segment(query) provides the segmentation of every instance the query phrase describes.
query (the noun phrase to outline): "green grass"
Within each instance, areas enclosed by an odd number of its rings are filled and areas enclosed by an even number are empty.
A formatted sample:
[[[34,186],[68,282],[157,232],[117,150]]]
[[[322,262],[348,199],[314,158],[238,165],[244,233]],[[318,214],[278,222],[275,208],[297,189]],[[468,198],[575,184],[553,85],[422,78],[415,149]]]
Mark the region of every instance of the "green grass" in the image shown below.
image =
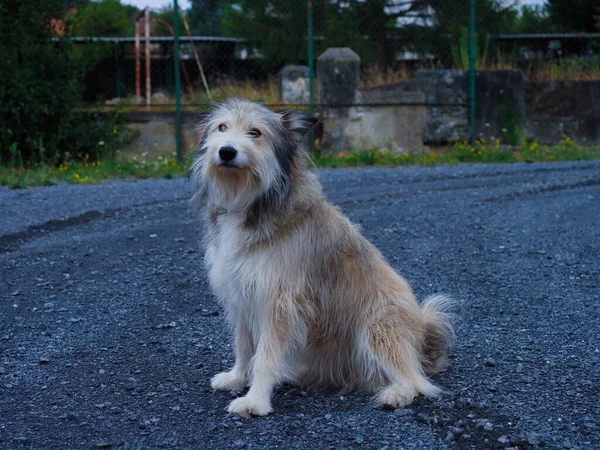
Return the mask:
[[[369,150],[357,152],[330,154],[321,154],[312,157],[316,167],[328,167],[332,168],[345,167],[378,166],[418,165],[427,166],[440,164],[479,163],[499,163],[590,160],[600,159],[600,144],[590,146],[575,143],[568,137],[564,137],[558,144],[551,146],[540,145],[537,141],[529,142],[523,141],[519,146],[509,147],[500,145],[498,140],[489,142],[484,139],[479,140],[473,145],[466,142],[459,142],[450,147],[440,148],[421,154],[399,154],[386,151]]]
[[[450,147],[442,147],[426,153],[414,155],[393,153],[389,151],[368,150],[357,152],[330,154],[314,154],[312,158],[316,166],[332,168],[347,167],[417,165],[428,166],[441,164],[478,163],[498,163],[587,160],[600,159],[600,144],[592,145],[584,145],[573,142],[569,137],[565,137],[557,144],[549,147],[535,142],[523,141],[519,146],[511,147],[501,146],[499,141],[486,141],[482,139],[473,145],[466,142],[459,142]],[[101,183],[106,179],[172,178],[185,176],[189,167],[189,161],[181,162],[172,157],[160,157],[153,161],[108,161],[88,162],[84,161],[65,163],[58,166],[44,165],[37,165],[30,167],[8,167],[0,165],[0,184],[12,188],[52,185],[64,182],[72,184],[94,184]]]
[[[0,166],[0,184],[12,188],[23,188],[31,186],[44,186],[53,185],[63,182],[71,184],[96,184],[101,183],[106,179],[120,178],[125,179],[162,178],[174,178],[184,176],[187,172],[189,165],[185,162],[180,162],[172,157],[160,157],[154,161],[121,161],[73,162],[60,164],[58,167],[49,165],[41,164],[30,167],[12,167]]]

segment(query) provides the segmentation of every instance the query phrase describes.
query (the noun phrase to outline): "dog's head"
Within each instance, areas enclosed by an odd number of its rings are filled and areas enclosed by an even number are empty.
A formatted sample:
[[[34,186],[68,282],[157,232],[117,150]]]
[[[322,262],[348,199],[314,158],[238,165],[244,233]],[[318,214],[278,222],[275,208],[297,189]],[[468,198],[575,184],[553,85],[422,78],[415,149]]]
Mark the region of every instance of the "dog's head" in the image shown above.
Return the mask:
[[[205,192],[213,202],[228,209],[246,209],[257,202],[272,201],[285,199],[289,193],[294,172],[301,169],[306,153],[302,143],[304,136],[316,121],[298,112],[276,113],[259,104],[239,99],[232,99],[218,105],[200,124],[201,136],[197,157],[191,169],[191,174],[197,189]]]

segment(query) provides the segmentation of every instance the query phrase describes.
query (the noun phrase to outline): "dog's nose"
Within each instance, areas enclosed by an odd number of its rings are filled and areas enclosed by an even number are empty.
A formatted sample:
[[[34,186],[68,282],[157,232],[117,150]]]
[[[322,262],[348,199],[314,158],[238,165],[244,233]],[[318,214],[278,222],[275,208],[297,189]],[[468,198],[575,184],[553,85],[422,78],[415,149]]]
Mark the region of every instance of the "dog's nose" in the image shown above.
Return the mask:
[[[237,150],[230,146],[224,146],[219,149],[219,157],[224,161],[229,161],[233,160],[236,156],[237,152]]]

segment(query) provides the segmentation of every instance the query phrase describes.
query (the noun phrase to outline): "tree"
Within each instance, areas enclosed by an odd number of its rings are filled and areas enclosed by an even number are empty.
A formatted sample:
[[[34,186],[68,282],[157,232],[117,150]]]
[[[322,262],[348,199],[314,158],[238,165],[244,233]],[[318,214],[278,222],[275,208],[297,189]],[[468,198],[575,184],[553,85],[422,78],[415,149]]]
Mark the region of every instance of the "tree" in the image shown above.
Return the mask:
[[[277,66],[287,63],[297,63],[306,61],[307,48],[306,43],[306,2],[295,0],[242,0],[230,3],[224,8],[222,21],[223,31],[226,36],[232,36],[246,39],[254,44],[267,63]],[[323,0],[318,0],[313,3],[323,3]]]
[[[383,70],[395,61],[396,55],[403,50],[433,55],[448,65],[452,63],[452,47],[458,45],[462,29],[469,24],[469,0],[313,0],[314,34],[324,39],[318,42],[318,51],[333,46],[351,46],[361,57],[363,66],[376,65]],[[221,4],[223,17],[222,21],[225,34],[245,38],[255,44],[263,56],[274,63],[301,62],[306,60],[306,2],[294,0],[224,0],[216,3]],[[509,32],[518,14],[514,4],[499,0],[476,0],[478,36],[482,47],[486,38],[504,32]]]
[[[218,0],[192,0],[190,9],[187,13],[187,17],[191,30],[194,35],[213,36],[221,36],[223,32],[221,21],[223,13],[223,6],[231,3]]]
[[[84,37],[113,37],[134,36],[134,17],[137,10],[134,6],[125,5],[121,4],[119,0],[100,0],[87,2],[69,21],[73,35]]]
[[[159,36],[172,36],[174,31],[173,26],[174,13],[172,8],[166,7],[161,9],[158,13],[152,15],[152,35]],[[185,26],[181,17],[179,23],[179,36],[185,36],[186,34]]]
[[[558,30],[568,32],[596,32],[596,22],[595,17],[598,13],[598,0],[546,0],[551,22]]]
[[[555,31],[556,28],[552,22],[550,16],[548,9],[546,5],[524,5],[521,9],[513,30],[512,31],[516,33],[549,33]]]
[[[93,158],[108,146],[109,139],[113,139],[115,127],[105,125],[93,114],[78,110],[82,95],[81,78],[91,61],[86,53],[74,51],[73,44],[66,36],[58,37],[54,24],[56,20],[62,20],[68,9],[63,0],[2,0],[0,4],[0,77],[0,161],[4,163],[19,163],[26,164],[38,161],[62,161],[68,152],[73,156],[87,153]],[[108,144],[99,146],[99,141]]]

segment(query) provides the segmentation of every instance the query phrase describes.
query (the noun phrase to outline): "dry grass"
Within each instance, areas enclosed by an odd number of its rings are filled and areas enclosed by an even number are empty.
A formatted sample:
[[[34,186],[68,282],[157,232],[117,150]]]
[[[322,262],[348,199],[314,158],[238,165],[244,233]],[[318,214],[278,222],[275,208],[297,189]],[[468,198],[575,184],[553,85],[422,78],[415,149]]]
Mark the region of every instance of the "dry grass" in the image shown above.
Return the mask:
[[[258,82],[251,80],[234,80],[227,78],[221,78],[209,85],[213,101],[218,101],[233,97],[239,97],[258,102],[273,103],[279,103],[277,80],[275,76],[270,76],[265,82]],[[182,103],[203,103],[211,101],[206,93],[202,90],[197,90],[193,95],[188,94],[182,95]]]

